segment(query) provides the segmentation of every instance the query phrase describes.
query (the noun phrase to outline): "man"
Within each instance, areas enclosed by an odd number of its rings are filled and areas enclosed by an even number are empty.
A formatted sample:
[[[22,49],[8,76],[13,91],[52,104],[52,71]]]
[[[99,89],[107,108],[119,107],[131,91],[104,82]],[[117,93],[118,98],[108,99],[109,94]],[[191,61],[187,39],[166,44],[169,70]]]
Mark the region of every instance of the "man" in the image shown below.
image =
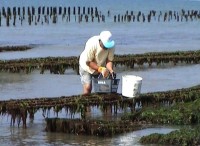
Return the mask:
[[[113,63],[115,47],[115,42],[111,39],[112,35],[110,31],[102,31],[98,36],[94,36],[89,39],[86,43],[84,51],[81,53],[79,61],[79,72],[81,77],[81,81],[83,85],[83,95],[90,94],[92,90],[92,77],[98,77],[99,73],[100,75],[101,73],[104,78],[111,74],[114,79],[116,76],[115,72],[113,70]]]

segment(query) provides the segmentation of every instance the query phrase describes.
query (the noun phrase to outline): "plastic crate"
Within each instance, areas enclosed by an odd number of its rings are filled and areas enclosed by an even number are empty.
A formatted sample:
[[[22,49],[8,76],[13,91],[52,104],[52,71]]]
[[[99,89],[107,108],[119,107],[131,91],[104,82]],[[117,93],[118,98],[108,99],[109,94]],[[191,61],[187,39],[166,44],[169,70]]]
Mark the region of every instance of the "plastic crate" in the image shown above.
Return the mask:
[[[93,79],[92,80],[93,84],[94,92],[99,93],[115,93],[117,92],[120,79],[103,79],[95,78]]]

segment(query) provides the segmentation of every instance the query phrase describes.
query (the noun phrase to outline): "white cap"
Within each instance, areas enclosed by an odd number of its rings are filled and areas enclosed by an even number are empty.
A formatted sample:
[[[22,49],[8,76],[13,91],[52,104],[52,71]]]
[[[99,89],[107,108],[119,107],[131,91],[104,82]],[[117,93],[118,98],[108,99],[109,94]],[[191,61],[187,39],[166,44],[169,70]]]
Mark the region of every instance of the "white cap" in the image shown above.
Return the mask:
[[[115,44],[116,43],[112,40],[111,39],[112,34],[111,33],[110,31],[102,31],[100,34],[100,39],[102,42],[105,48],[106,47],[108,49],[113,48]]]

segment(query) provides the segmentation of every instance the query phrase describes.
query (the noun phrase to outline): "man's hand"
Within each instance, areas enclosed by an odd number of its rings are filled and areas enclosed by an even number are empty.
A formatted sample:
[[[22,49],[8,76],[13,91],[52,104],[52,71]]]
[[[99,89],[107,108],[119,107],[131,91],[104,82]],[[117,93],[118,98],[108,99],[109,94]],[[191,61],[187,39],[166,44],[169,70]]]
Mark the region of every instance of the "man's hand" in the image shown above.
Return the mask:
[[[109,73],[109,71],[104,67],[99,67],[98,70],[98,72],[102,74],[103,78],[104,78],[108,77]]]
[[[116,79],[116,73],[114,72],[111,73],[112,79]]]
[[[103,71],[101,72],[103,76],[103,78],[107,78],[109,74],[109,72],[106,68],[105,70],[101,70]]]

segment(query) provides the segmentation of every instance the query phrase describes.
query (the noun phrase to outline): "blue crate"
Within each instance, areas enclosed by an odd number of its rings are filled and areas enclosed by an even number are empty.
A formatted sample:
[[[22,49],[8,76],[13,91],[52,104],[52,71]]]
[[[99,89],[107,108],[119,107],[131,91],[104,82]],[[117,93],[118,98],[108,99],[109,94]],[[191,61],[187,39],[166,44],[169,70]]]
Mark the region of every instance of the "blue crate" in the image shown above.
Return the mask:
[[[117,92],[120,79],[103,79],[95,78],[91,80],[93,81],[92,82],[95,94],[96,93],[115,93]]]

